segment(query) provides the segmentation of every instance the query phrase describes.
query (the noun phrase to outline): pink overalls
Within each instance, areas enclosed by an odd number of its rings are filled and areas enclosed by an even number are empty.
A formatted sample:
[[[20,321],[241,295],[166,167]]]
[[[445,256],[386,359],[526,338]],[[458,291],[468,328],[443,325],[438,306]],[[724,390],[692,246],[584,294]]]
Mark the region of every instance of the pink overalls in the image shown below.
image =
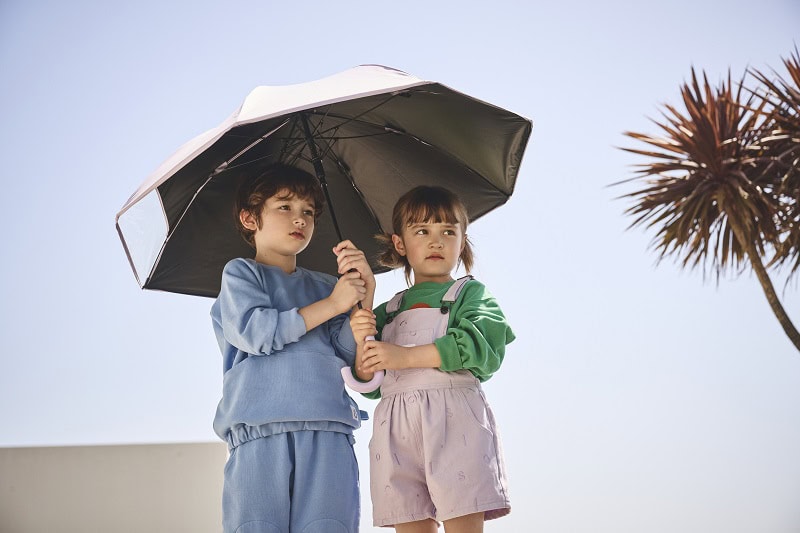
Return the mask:
[[[374,411],[373,435],[369,445],[372,502],[374,526],[386,526],[430,518],[439,521],[483,511],[487,520],[507,515],[510,511],[504,462],[494,419],[479,382],[468,370],[446,372],[431,368],[387,370],[381,389],[382,399]],[[449,308],[471,276],[467,276],[456,281],[442,299],[442,308],[411,308],[387,320],[380,336],[383,341],[408,346],[429,344],[446,333],[449,319]],[[404,290],[387,303],[387,316],[392,317],[402,303]]]

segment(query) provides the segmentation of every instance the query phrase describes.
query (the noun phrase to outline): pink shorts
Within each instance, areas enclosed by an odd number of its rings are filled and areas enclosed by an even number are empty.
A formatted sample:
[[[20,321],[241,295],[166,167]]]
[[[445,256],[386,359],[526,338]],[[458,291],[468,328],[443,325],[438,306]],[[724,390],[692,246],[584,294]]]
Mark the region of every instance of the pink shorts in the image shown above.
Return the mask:
[[[484,512],[486,521],[510,513],[505,467],[494,417],[478,381],[467,371],[447,373],[434,369],[411,369],[402,371],[397,379],[382,387],[382,399],[374,411],[373,435],[369,445],[371,489],[374,526],[385,526],[427,519],[442,521],[478,512]]]

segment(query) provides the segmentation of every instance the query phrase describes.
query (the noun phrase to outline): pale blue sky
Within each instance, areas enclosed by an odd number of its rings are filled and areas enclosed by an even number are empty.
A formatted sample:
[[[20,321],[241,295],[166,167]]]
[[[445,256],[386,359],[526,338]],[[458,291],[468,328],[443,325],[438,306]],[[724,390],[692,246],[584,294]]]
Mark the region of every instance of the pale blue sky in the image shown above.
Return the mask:
[[[534,131],[512,200],[471,227],[479,276],[499,299],[518,335],[501,370],[485,387],[503,433],[514,507],[511,516],[487,525],[487,531],[564,533],[797,532],[800,524],[800,358],[774,318],[753,274],[704,283],[700,272],[683,272],[670,260],[657,265],[645,230],[626,231],[625,202],[613,199],[625,189],[605,187],[628,176],[638,159],[614,147],[631,145],[623,130],[656,132],[647,117],[656,117],[661,102],[678,103],[678,88],[695,65],[714,81],[750,66],[776,69],[800,39],[800,5],[795,0],[631,2],[358,2],[134,2],[3,0],[0,4],[0,122],[3,192],[0,196],[0,223],[4,228],[0,274],[1,309],[0,446],[212,441],[211,421],[221,388],[221,362],[207,314],[211,300],[139,291],[114,228],[114,215],[137,186],[179,145],[225,119],[255,86],[307,82],[366,62],[389,65],[512,110],[534,120]],[[384,299],[403,287],[402,275],[379,276],[380,296]],[[800,326],[800,300],[796,283],[785,292],[784,304]],[[371,428],[368,423],[356,436],[364,481],[368,475],[365,451]],[[364,525],[368,524],[369,498],[364,491]],[[375,403],[361,399],[361,406],[371,412]]]

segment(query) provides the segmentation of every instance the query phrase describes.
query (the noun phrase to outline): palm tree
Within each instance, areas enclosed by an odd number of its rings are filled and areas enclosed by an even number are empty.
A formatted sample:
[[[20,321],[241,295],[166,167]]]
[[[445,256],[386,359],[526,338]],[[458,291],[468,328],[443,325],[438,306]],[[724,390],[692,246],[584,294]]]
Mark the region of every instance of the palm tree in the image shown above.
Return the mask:
[[[788,264],[790,269],[790,277],[800,270],[800,54],[796,47],[794,54],[783,61],[789,76],[788,80],[778,76],[775,82],[760,71],[754,69],[752,72],[757,81],[767,88],[766,92],[752,91],[767,101],[767,119],[762,127],[761,142],[765,156],[769,163],[765,171],[773,181],[773,186],[782,197],[783,210],[779,222],[783,235],[771,264]]]
[[[773,311],[790,340],[800,352],[800,334],[790,320],[779,299],[762,259],[780,245],[779,221],[783,215],[781,197],[766,169],[769,163],[758,143],[760,127],[767,121],[764,113],[767,103],[753,94],[743,101],[743,79],[734,91],[730,76],[716,89],[711,87],[704,72],[702,86],[692,68],[692,80],[681,87],[684,112],[671,105],[664,105],[663,121],[654,123],[661,129],[661,136],[630,132],[624,134],[650,146],[640,149],[622,148],[629,152],[647,157],[650,161],[635,166],[635,177],[619,183],[644,182],[644,186],[621,197],[635,201],[625,212],[635,218],[631,225],[658,229],[652,244],[660,253],[660,260],[670,255],[682,259],[682,266],[714,271],[717,276],[727,271],[740,274],[748,264],[753,268]]]

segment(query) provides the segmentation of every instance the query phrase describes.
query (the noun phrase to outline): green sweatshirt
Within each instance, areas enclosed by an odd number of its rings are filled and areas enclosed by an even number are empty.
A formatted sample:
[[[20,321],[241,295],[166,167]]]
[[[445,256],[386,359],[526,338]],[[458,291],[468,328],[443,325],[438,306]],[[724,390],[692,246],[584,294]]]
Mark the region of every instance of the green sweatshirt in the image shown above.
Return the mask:
[[[447,333],[434,342],[442,360],[441,371],[452,371],[467,369],[481,381],[486,381],[500,368],[505,352],[505,346],[514,340],[515,336],[497,302],[484,285],[476,280],[471,280],[464,286],[457,300],[451,306]],[[405,294],[398,313],[413,307],[441,307],[441,300],[454,281],[444,283],[426,282],[411,286]],[[387,318],[385,302],[374,310],[376,317],[379,341]],[[365,394],[366,398],[380,398],[380,389],[374,392]]]

